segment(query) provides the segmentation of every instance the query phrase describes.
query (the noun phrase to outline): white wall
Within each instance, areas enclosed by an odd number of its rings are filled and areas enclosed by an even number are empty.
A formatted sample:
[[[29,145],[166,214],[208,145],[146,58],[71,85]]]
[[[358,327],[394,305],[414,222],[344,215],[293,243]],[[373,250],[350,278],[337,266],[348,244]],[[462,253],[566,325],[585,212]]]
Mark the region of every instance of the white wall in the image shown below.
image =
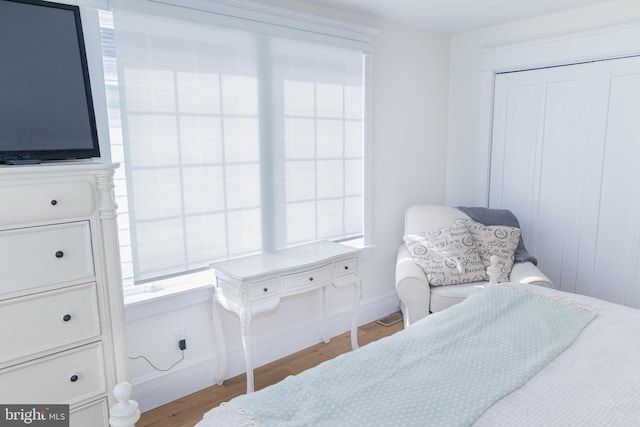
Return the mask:
[[[335,10],[308,5],[301,2],[269,0],[272,5],[297,8],[302,11],[380,28],[381,32],[376,41],[373,75],[374,80],[373,129],[373,242],[375,246],[370,257],[361,261],[360,268],[364,284],[361,325],[399,309],[394,286],[395,252],[402,239],[404,209],[415,203],[444,203],[449,73],[449,37],[437,35],[372,18],[351,15]],[[126,308],[129,351],[131,355],[145,355],[160,367],[166,368],[179,358],[180,353],[175,351],[174,330],[187,330],[186,358],[168,373],[156,372],[142,359],[132,360],[130,364],[134,395],[144,411],[212,384],[217,362],[217,350],[213,344],[209,303],[211,289],[201,289],[183,295],[130,306]],[[320,330],[320,297],[316,294],[300,296],[284,301],[276,313],[258,318],[254,323],[254,364],[261,365],[321,341]],[[335,335],[349,330],[353,293],[349,290],[331,292],[329,296],[330,334]],[[229,377],[244,372],[238,319],[225,312],[222,321],[229,348]]]
[[[482,113],[486,105],[483,105],[482,62],[483,49],[504,44],[537,39],[607,26],[627,23],[640,20],[640,3],[636,0],[619,0],[588,7],[492,27],[457,35],[452,38],[451,43],[449,114],[449,136],[447,164],[446,204],[451,205],[486,205],[487,198],[488,168],[490,144],[483,131],[485,117]]]

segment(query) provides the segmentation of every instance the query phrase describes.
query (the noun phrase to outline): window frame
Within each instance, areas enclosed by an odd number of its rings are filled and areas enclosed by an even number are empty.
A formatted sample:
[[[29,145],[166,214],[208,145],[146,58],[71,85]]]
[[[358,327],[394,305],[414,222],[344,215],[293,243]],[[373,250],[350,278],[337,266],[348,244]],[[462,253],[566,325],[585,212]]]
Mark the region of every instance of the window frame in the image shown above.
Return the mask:
[[[345,243],[350,244],[366,249],[365,257],[369,248],[373,248],[372,239],[372,131],[373,125],[372,116],[373,66],[372,62],[373,40],[379,31],[372,28],[332,20],[285,9],[264,5],[237,3],[233,1],[221,1],[214,3],[204,3],[198,0],[187,0],[186,4],[182,1],[180,6],[192,7],[211,14],[223,13],[241,20],[254,21],[258,19],[265,22],[295,30],[307,32],[314,38],[326,36],[332,45],[337,38],[350,44],[355,43],[366,47],[363,57],[363,128],[362,177],[363,217],[363,237]],[[213,279],[208,272],[199,272],[150,282],[145,287],[131,283],[123,284],[126,296],[168,288],[190,286],[196,287],[208,284]],[[129,6],[134,5],[135,8],[145,8],[144,1],[134,0],[127,0]],[[114,8],[125,3],[114,0]]]

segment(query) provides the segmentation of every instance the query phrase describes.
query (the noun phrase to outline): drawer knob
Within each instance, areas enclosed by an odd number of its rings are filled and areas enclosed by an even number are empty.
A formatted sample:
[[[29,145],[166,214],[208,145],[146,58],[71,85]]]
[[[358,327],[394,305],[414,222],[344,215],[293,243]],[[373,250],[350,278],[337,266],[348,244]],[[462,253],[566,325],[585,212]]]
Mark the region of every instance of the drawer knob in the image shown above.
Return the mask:
[[[263,288],[263,290],[265,293],[268,292],[268,288],[264,287],[266,288]]]
[[[309,281],[313,281],[315,279],[313,277],[309,277]]]
[[[50,201],[50,203],[52,206],[56,206],[58,202],[56,202],[58,201],[54,199]]]
[[[344,266],[344,269],[347,270],[349,269],[349,266]]]
[[[77,374],[76,376],[75,374],[71,376],[70,379],[71,382],[76,382],[78,379],[79,378]]]
[[[71,320],[71,315],[69,314],[65,314],[62,319],[63,319],[63,321],[67,322]]]
[[[56,258],[62,258],[64,255],[65,254],[61,251],[57,251],[55,254]]]

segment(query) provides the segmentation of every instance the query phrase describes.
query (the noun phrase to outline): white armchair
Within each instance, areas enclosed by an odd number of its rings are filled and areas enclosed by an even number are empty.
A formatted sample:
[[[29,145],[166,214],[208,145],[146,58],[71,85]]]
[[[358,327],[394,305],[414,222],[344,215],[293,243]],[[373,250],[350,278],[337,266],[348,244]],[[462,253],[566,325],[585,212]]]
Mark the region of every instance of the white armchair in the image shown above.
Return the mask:
[[[406,245],[402,243],[397,250],[396,277],[396,290],[400,300],[405,327],[433,312],[440,311],[461,301],[473,291],[485,286],[488,282],[479,282],[442,286],[430,286],[423,270],[414,262]],[[405,235],[431,231],[443,227],[449,226],[458,219],[471,219],[468,215],[455,208],[435,205],[416,205],[408,208],[405,215]],[[533,284],[553,288],[552,282],[530,261],[514,263],[510,276],[510,282]]]

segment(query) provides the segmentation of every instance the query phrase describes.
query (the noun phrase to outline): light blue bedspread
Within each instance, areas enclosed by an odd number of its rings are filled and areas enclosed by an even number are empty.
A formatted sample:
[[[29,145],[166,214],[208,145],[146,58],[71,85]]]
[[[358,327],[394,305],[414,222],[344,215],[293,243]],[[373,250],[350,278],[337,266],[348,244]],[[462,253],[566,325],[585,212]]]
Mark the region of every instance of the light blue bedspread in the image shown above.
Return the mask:
[[[255,418],[256,425],[267,427],[308,426],[346,427],[351,426],[469,426],[499,399],[521,386],[573,342],[580,332],[595,316],[595,310],[565,301],[552,300],[509,285],[492,287],[474,293],[463,302],[441,312],[431,315],[399,333],[338,357],[256,393],[237,397],[231,401],[231,405],[238,405]]]

